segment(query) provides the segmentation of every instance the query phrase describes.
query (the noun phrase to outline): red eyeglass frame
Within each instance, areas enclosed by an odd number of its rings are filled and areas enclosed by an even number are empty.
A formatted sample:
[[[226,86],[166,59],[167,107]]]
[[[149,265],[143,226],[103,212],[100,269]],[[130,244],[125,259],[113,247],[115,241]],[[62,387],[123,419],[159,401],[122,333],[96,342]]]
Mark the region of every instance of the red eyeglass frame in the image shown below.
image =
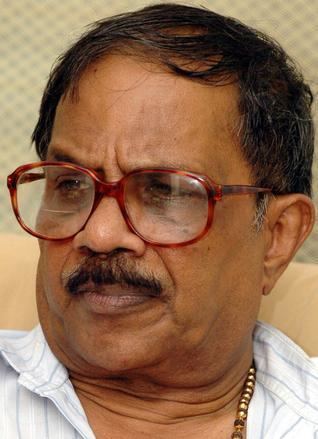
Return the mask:
[[[20,166],[7,177],[7,186],[9,190],[13,211],[21,227],[31,235],[41,239],[53,241],[61,241],[70,239],[83,230],[103,197],[108,196],[116,199],[126,223],[130,230],[142,239],[143,241],[155,246],[173,248],[192,244],[200,240],[208,231],[212,224],[214,212],[214,207],[217,201],[221,201],[223,196],[230,195],[241,195],[261,193],[270,193],[272,190],[268,188],[263,188],[247,185],[220,185],[211,180],[208,176],[181,170],[166,168],[139,169],[131,171],[119,180],[114,182],[103,182],[96,171],[68,162],[46,161],[41,161]],[[185,242],[164,244],[159,242],[146,239],[136,230],[131,221],[125,207],[124,196],[124,188],[125,182],[132,174],[151,173],[157,173],[155,172],[174,174],[191,177],[200,182],[207,192],[208,198],[208,214],[206,224],[201,233],[194,238]],[[94,181],[95,187],[95,198],[89,215],[82,228],[75,233],[67,237],[61,238],[48,237],[35,232],[24,223],[19,213],[17,197],[17,184],[20,177],[24,172],[43,166],[60,166],[69,169],[82,172],[90,177]],[[30,174],[30,182],[33,177]]]

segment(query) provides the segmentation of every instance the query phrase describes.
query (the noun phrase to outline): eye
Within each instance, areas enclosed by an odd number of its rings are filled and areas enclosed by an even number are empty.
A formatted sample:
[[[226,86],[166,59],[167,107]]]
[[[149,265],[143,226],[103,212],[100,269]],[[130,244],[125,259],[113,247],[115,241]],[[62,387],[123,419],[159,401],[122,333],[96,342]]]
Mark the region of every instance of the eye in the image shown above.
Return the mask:
[[[169,197],[173,194],[173,190],[172,186],[166,183],[158,181],[154,182],[149,182],[149,183],[145,188],[145,192],[146,192],[154,196],[163,197]]]
[[[56,187],[58,190],[67,191],[80,190],[84,188],[83,182],[79,179],[72,178],[72,179],[67,177],[63,177],[63,179],[60,178],[57,182]]]
[[[54,184],[54,191],[58,196],[62,200],[66,200],[72,202],[83,202],[91,193],[91,186],[85,177],[80,176],[68,176],[64,175],[57,178]]]
[[[154,178],[150,180],[146,180],[141,192],[143,202],[148,205],[161,205],[168,204],[172,202],[177,199],[180,195],[174,186],[169,183],[166,179]]]

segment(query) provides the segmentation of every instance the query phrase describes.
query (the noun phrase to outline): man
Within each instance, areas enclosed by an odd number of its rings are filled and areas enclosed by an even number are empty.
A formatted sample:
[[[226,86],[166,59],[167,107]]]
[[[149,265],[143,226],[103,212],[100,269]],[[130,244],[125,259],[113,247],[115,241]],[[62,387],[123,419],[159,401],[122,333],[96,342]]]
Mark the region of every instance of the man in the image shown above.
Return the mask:
[[[64,54],[52,72],[42,100],[39,119],[33,137],[41,162],[18,168],[8,179],[15,212],[22,226],[39,240],[41,252],[37,280],[37,302],[41,326],[27,334],[3,334],[1,372],[1,429],[5,438],[232,438],[315,438],[318,434],[318,370],[304,353],[274,328],[255,322],[263,293],[267,295],[313,227],[315,210],[310,198],[313,132],[310,110],[312,94],[295,67],[276,43],[236,21],[202,9],[171,4],[161,4],[99,22]]]

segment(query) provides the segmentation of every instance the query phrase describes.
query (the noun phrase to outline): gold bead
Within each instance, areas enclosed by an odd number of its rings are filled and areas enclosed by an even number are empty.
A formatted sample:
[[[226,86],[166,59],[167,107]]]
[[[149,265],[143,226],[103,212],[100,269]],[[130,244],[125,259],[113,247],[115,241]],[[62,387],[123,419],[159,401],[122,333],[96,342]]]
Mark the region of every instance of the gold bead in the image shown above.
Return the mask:
[[[239,410],[237,413],[238,417],[245,420],[247,417],[247,412],[244,410]]]
[[[255,382],[256,378],[255,375],[251,374],[248,374],[247,379],[247,380],[251,380],[251,381]]]
[[[243,419],[236,419],[234,423],[234,427],[239,430],[242,430],[244,428],[245,422]]]
[[[242,439],[243,437],[242,433],[240,432],[234,432],[233,434],[232,432],[231,439]]]
[[[249,402],[251,398],[251,394],[246,392],[245,393],[245,389],[244,392],[242,394],[242,398],[247,399]]]
[[[248,405],[250,401],[250,399],[246,398],[242,397],[244,398],[241,398],[239,403],[244,403]]]
[[[241,402],[238,407],[239,407],[240,410],[247,410],[248,408],[248,404],[244,403],[245,402]]]
[[[244,393],[246,393],[250,394],[251,397],[253,393],[253,389],[249,388],[251,387],[247,387],[244,389]]]

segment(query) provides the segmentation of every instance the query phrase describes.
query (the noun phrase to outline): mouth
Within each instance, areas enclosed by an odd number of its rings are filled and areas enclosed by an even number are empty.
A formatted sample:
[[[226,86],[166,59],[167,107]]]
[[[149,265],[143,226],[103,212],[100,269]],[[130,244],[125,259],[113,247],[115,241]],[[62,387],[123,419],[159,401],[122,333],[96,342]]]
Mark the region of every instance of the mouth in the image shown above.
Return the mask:
[[[82,300],[89,311],[98,314],[116,314],[126,312],[135,311],[136,307],[140,307],[153,301],[159,295],[154,293],[153,293],[147,289],[139,289],[132,287],[127,287],[116,284],[114,285],[99,285],[88,283],[78,290],[80,300]]]
[[[137,269],[136,265],[130,259],[124,258],[123,254],[117,254],[111,258],[103,259],[96,257],[87,258],[70,274],[65,273],[62,279],[64,285],[67,292],[89,312],[96,314],[110,314],[131,313],[152,307],[156,299],[162,300],[164,295],[162,285],[158,278],[145,270]]]

